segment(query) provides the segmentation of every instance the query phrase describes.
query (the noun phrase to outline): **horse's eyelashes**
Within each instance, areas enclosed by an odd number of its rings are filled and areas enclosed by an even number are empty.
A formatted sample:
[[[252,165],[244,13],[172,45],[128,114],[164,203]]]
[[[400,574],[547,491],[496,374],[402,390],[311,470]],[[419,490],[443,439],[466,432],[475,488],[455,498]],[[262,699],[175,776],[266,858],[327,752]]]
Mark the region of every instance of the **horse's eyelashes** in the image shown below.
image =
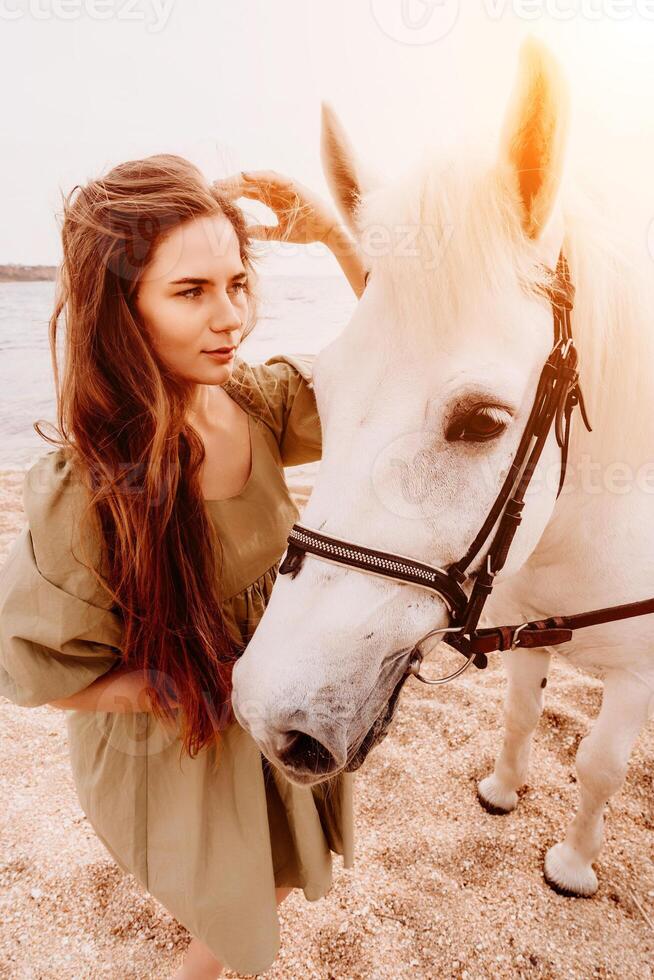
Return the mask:
[[[446,432],[447,441],[485,442],[498,437],[506,428],[507,421],[505,413],[494,406],[477,407],[474,411],[461,415],[451,422]]]

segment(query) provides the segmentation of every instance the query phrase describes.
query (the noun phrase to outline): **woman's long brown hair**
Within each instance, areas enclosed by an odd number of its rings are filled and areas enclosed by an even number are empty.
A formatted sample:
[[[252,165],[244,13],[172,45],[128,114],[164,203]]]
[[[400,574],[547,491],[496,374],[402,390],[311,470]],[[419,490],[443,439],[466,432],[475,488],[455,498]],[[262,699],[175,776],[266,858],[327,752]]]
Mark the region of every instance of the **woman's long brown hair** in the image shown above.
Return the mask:
[[[245,268],[252,277],[252,260],[245,222],[241,210],[217,194],[194,165],[179,156],[164,154],[122,163],[101,178],[75,187],[64,199],[62,232],[63,260],[60,267],[54,313],[50,321],[50,342],[57,398],[58,438],[48,437],[34,424],[41,437],[62,447],[91,491],[88,514],[100,528],[107,573],[95,576],[109,592],[123,623],[122,664],[142,672],[155,717],[173,719],[176,701],[180,711],[182,747],[192,756],[217,739],[217,732],[231,720],[231,671],[237,654],[238,635],[221,610],[218,567],[222,558],[219,538],[203,504],[199,473],[205,454],[203,442],[186,418],[191,393],[160,362],[136,313],[134,300],[139,280],[162,236],[186,220],[222,212],[234,226]],[[57,363],[57,326],[62,311],[65,316],[64,370],[61,379]],[[250,292],[249,315],[243,337],[254,327],[254,301]]]

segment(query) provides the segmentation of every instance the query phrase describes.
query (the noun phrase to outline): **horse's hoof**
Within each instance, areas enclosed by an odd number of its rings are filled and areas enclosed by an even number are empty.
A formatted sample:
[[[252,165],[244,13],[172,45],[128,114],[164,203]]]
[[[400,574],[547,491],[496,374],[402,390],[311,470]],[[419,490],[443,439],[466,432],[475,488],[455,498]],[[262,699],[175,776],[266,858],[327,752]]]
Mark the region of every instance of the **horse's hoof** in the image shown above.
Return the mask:
[[[559,843],[550,848],[545,855],[544,870],[544,877],[547,884],[557,893],[566,897],[591,898],[598,889],[598,882],[597,877],[591,865],[580,860],[570,847],[564,843]]]
[[[518,800],[518,792],[502,790],[498,785],[494,776],[490,775],[479,782],[477,786],[477,796],[481,806],[489,813],[493,815],[504,815],[509,813],[516,808]]]

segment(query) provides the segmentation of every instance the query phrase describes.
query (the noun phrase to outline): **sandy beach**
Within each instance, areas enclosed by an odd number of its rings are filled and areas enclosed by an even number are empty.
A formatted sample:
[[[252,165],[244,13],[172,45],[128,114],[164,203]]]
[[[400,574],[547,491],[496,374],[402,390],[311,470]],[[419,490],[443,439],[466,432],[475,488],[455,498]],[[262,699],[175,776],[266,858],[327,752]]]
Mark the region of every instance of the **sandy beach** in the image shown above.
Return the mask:
[[[530,779],[515,813],[500,818],[485,813],[476,801],[475,781],[489,771],[501,737],[501,709],[505,683],[499,660],[484,672],[472,672],[456,683],[435,692],[411,681],[406,684],[392,731],[356,775],[356,867],[344,872],[336,857],[334,885],[327,899],[309,904],[298,891],[281,906],[282,948],[276,964],[265,974],[270,980],[384,978],[649,978],[654,977],[654,729],[652,723],[637,743],[625,786],[608,807],[605,847],[597,866],[601,889],[592,900],[568,899],[553,893],[541,878],[544,849],[561,838],[578,800],[574,771],[574,751],[599,709],[602,684],[575,671],[558,658],[549,684],[546,712],[536,735]],[[171,977],[189,941],[188,932],[111,860],[78,805],[69,769],[63,712],[50,708],[20,709],[0,697],[0,977],[15,980],[82,980],[105,977],[139,980]],[[21,471],[0,473],[0,562],[23,522]],[[302,504],[307,488],[295,484],[296,499]]]

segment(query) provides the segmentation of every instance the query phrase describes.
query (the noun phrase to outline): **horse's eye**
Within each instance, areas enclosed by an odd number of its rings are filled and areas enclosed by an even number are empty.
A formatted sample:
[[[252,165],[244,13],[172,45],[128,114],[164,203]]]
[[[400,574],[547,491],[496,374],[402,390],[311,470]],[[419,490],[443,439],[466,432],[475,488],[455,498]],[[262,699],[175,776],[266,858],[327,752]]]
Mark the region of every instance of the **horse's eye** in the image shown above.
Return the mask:
[[[494,406],[486,406],[477,408],[473,411],[459,417],[450,424],[446,433],[446,440],[451,441],[483,442],[496,438],[506,429],[507,421],[507,413]]]
[[[364,287],[368,285],[368,282],[370,278],[371,273],[370,269],[365,272],[364,279]]]

